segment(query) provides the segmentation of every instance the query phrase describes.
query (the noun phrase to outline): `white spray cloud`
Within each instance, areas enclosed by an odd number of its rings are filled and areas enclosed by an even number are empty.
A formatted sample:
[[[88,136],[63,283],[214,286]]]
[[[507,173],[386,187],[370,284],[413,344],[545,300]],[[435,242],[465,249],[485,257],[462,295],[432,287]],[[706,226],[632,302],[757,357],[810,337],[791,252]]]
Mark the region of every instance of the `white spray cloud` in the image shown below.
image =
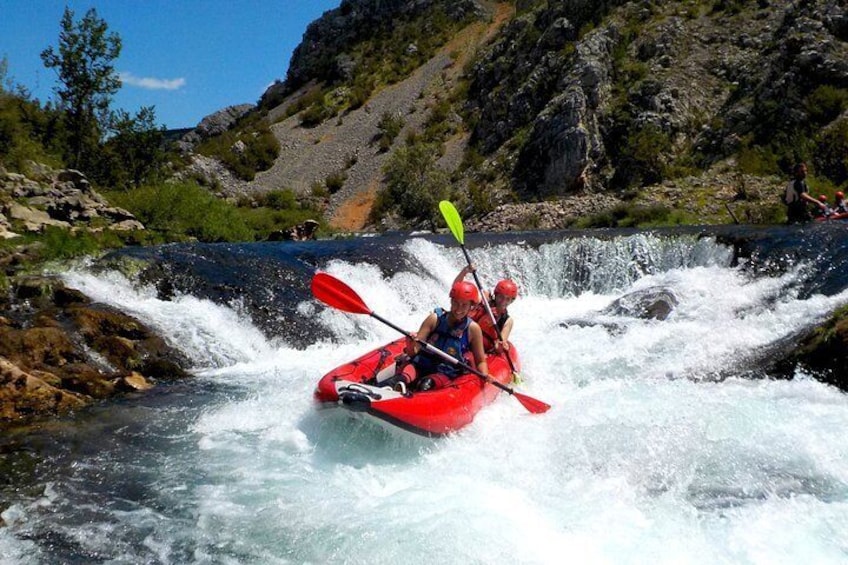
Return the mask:
[[[164,79],[149,77],[137,77],[129,72],[120,72],[119,78],[123,84],[134,86],[151,90],[176,90],[182,87],[186,84],[186,79],[181,77],[174,79]]]

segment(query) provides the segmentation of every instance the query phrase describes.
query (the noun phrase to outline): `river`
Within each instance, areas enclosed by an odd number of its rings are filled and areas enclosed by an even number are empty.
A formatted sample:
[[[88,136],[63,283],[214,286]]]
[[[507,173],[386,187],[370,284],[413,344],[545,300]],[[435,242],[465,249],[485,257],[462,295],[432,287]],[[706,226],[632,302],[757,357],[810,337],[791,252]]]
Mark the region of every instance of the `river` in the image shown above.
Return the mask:
[[[462,431],[442,439],[414,438],[346,418],[325,418],[313,408],[311,393],[321,374],[396,336],[393,330],[370,318],[332,311],[308,296],[309,276],[318,268],[348,283],[377,314],[412,330],[435,305],[446,304],[449,284],[463,264],[462,254],[447,236],[399,235],[324,242],[227,245],[184,244],[123,251],[117,256],[149,259],[161,267],[157,278],[127,277],[108,260],[78,266],[62,274],[67,283],[148,323],[191,360],[193,379],[159,385],[153,392],[101,403],[73,416],[14,432],[0,441],[0,453],[11,472],[0,484],[0,563],[45,563],[846,563],[848,550],[848,396],[800,372],[791,380],[770,379],[762,368],[775,347],[848,302],[847,237],[834,226],[800,228],[564,232],[466,236],[484,285],[508,275],[518,281],[522,294],[510,309],[516,325],[511,338],[521,352],[525,381],[520,391],[553,405],[548,413],[533,416],[504,394]],[[672,293],[679,303],[665,321],[604,312],[618,298],[656,287]]]

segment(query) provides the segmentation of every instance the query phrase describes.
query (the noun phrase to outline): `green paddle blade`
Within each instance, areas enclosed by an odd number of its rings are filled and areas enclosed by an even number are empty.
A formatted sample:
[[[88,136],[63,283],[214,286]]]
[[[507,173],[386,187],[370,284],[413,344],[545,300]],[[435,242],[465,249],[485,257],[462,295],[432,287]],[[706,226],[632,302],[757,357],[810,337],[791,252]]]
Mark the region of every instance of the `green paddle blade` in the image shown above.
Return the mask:
[[[453,204],[450,201],[444,200],[439,203],[439,208],[449,228],[460,245],[464,245],[464,229],[461,217]]]

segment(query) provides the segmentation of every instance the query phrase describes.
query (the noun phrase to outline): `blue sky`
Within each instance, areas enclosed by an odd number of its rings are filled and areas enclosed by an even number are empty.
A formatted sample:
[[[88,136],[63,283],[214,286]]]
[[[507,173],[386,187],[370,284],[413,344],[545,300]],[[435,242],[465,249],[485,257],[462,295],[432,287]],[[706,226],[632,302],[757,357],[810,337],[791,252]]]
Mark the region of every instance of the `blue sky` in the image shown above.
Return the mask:
[[[53,89],[59,84],[55,71],[44,67],[39,53],[49,46],[57,47],[61,19],[66,5],[74,12],[75,20],[80,20],[92,6],[112,31],[121,36],[123,47],[115,66],[125,82],[113,100],[113,106],[134,113],[143,106],[155,106],[157,120],[169,128],[193,127],[206,115],[233,104],[254,103],[275,79],[284,79],[292,51],[300,42],[307,25],[326,11],[339,6],[339,0],[0,0],[0,56],[8,60],[8,78],[28,88],[41,102],[54,98]]]

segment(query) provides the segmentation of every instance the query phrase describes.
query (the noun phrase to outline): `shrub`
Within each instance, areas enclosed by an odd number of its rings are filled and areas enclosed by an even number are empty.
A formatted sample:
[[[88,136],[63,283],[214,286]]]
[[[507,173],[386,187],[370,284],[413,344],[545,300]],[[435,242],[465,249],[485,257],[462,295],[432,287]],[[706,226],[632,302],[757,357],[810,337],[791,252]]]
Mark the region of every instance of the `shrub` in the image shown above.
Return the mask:
[[[348,176],[343,172],[335,172],[327,176],[325,180],[325,185],[330,194],[333,194],[339,191],[343,186]]]
[[[839,116],[848,106],[848,90],[828,85],[822,85],[812,91],[805,101],[805,107],[810,118],[813,123],[821,125],[827,124]]]
[[[427,222],[431,229],[435,229],[439,216],[437,203],[449,196],[450,186],[448,175],[435,164],[438,154],[438,147],[432,144],[416,144],[399,148],[390,158],[384,169],[386,185],[378,194],[377,202],[372,210],[372,218],[376,223],[383,214],[396,211],[401,217],[414,223]]]
[[[40,239],[42,245],[39,249],[39,257],[43,260],[60,260],[94,254],[107,247],[120,247],[122,243],[115,234],[108,232],[103,232],[96,234],[85,231],[81,231],[73,233],[70,230],[48,225]]]
[[[272,166],[279,154],[280,145],[267,123],[263,121],[259,121],[239,132],[232,130],[205,141],[197,147],[197,152],[219,160],[238,177],[244,180],[254,180],[256,172],[266,170]],[[239,152],[234,150],[237,144],[243,146]]]
[[[269,208],[276,210],[287,210],[297,208],[297,200],[293,191],[289,189],[279,190],[271,191],[263,195],[260,199],[260,205]]]
[[[645,227],[682,223],[682,218],[667,208],[661,205],[641,206],[635,206],[627,204],[620,204],[612,208],[591,216],[579,219],[576,223],[576,227],[581,228]]]
[[[252,233],[252,238],[256,240],[266,240],[272,232],[287,229],[302,223],[308,219],[318,219],[323,227],[323,223],[320,213],[312,209],[306,208],[298,208],[282,210],[262,207],[258,208],[238,208],[237,211],[239,216]]]
[[[848,119],[843,119],[820,134],[814,162],[818,173],[826,177],[838,185],[848,182]]]
[[[396,113],[385,112],[382,116],[377,126],[379,131],[379,147],[382,152],[387,152],[391,145],[402,129],[405,123],[402,117]]]
[[[112,193],[108,196],[114,203],[127,209],[132,213],[150,230],[161,232],[167,240],[178,241],[190,236],[205,242],[238,241],[253,240],[253,234],[233,206],[217,198],[201,187],[192,183],[166,183],[157,185],[145,186],[123,193]]]

